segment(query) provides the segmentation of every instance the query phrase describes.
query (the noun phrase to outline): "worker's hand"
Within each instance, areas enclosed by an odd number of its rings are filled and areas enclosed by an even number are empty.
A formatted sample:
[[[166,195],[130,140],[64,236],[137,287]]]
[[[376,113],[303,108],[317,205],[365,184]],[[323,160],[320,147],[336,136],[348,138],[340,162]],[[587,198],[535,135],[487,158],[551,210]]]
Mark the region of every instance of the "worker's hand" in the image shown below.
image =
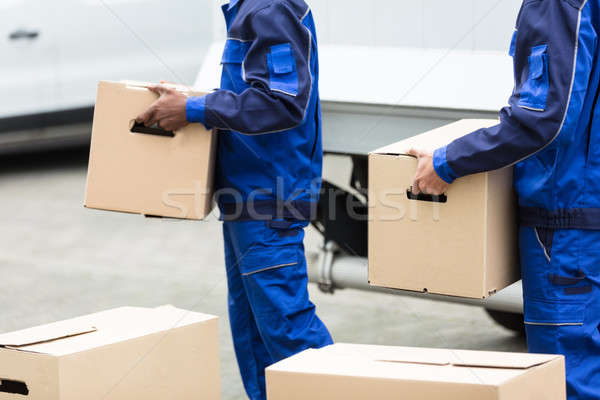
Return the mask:
[[[418,161],[417,171],[413,183],[412,190],[414,194],[422,193],[432,195],[442,195],[448,188],[450,185],[439,177],[434,168],[433,161],[433,153],[429,151],[425,151],[414,149],[412,149],[407,153],[416,157]]]
[[[159,85],[147,87],[148,89],[156,93],[161,97],[154,103],[143,113],[136,118],[136,122],[141,123],[148,127],[157,123],[160,128],[170,131],[175,131],[185,127],[188,123],[186,116],[186,106],[187,98],[184,94],[173,89]]]

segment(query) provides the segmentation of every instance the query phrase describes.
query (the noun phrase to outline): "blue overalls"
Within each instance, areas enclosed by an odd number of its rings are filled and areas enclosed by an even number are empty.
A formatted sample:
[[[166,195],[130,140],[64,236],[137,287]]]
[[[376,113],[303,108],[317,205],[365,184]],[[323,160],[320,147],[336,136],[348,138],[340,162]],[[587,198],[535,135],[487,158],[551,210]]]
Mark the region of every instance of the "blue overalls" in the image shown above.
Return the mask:
[[[216,198],[224,221],[223,230],[229,294],[228,299],[230,321],[236,355],[246,391],[250,399],[265,399],[265,367],[308,348],[319,348],[333,343],[330,334],[318,317],[308,295],[308,281],[303,243],[304,231],[315,209],[321,184],[322,153],[321,138],[321,118],[318,88],[318,57],[315,27],[309,7],[301,0],[232,0],[223,6],[228,34],[222,59],[221,89],[205,96],[188,98],[186,111],[189,122],[200,122],[219,131],[216,173]]]
[[[474,132],[434,152],[434,166],[439,176],[449,183],[462,176],[516,164],[514,180],[519,197],[520,213],[520,243],[524,296],[524,311],[529,350],[538,353],[556,353],[566,355],[568,400],[600,400],[600,106],[598,102],[600,75],[598,36],[600,29],[600,0],[524,0],[510,48],[514,61],[515,87],[508,106],[500,111],[500,125]]]

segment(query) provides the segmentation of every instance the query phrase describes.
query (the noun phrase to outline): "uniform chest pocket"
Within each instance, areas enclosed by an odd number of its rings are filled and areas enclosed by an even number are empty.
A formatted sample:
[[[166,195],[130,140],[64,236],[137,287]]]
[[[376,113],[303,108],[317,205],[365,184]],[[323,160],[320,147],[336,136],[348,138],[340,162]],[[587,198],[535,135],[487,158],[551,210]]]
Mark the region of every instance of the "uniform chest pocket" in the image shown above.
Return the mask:
[[[289,95],[296,96],[298,93],[298,78],[295,58],[290,43],[285,43],[279,45],[271,46],[270,51],[267,56],[267,60],[269,71],[270,90],[282,92]]]
[[[540,45],[532,48],[531,53],[528,59],[529,69],[529,73],[528,78],[522,86],[518,106],[536,111],[545,111],[549,86],[548,60],[547,45]]]
[[[222,78],[222,88],[225,89],[231,90],[239,94],[249,86],[244,79],[243,63],[250,47],[251,42],[245,42],[237,40],[229,39],[225,42],[225,46],[221,61],[223,67]]]

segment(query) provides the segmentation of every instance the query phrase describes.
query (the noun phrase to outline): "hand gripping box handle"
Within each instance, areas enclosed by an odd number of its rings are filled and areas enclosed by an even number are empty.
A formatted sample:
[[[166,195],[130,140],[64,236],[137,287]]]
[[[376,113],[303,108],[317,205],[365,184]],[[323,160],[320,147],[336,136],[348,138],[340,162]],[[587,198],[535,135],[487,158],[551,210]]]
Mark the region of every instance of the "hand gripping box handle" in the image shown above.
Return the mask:
[[[167,137],[175,137],[175,133],[172,131],[168,131],[163,129],[156,125],[154,126],[148,127],[141,123],[139,123],[134,120],[130,121],[130,132],[135,133],[151,135]]]
[[[412,188],[408,188],[406,192],[407,194],[407,198],[410,200],[438,203],[447,203],[447,195],[443,194],[439,195],[433,195],[422,193],[417,194],[413,193]]]

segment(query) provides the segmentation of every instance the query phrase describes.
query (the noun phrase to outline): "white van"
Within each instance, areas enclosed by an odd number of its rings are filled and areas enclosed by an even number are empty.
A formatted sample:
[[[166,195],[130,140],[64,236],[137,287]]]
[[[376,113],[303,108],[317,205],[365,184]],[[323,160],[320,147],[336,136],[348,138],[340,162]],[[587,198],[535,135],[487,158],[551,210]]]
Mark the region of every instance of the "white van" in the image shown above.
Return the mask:
[[[0,0],[0,152],[29,147],[58,146],[87,141],[89,136],[97,83],[101,79],[130,79],[152,81],[163,79],[192,84],[211,40],[213,0]]]

